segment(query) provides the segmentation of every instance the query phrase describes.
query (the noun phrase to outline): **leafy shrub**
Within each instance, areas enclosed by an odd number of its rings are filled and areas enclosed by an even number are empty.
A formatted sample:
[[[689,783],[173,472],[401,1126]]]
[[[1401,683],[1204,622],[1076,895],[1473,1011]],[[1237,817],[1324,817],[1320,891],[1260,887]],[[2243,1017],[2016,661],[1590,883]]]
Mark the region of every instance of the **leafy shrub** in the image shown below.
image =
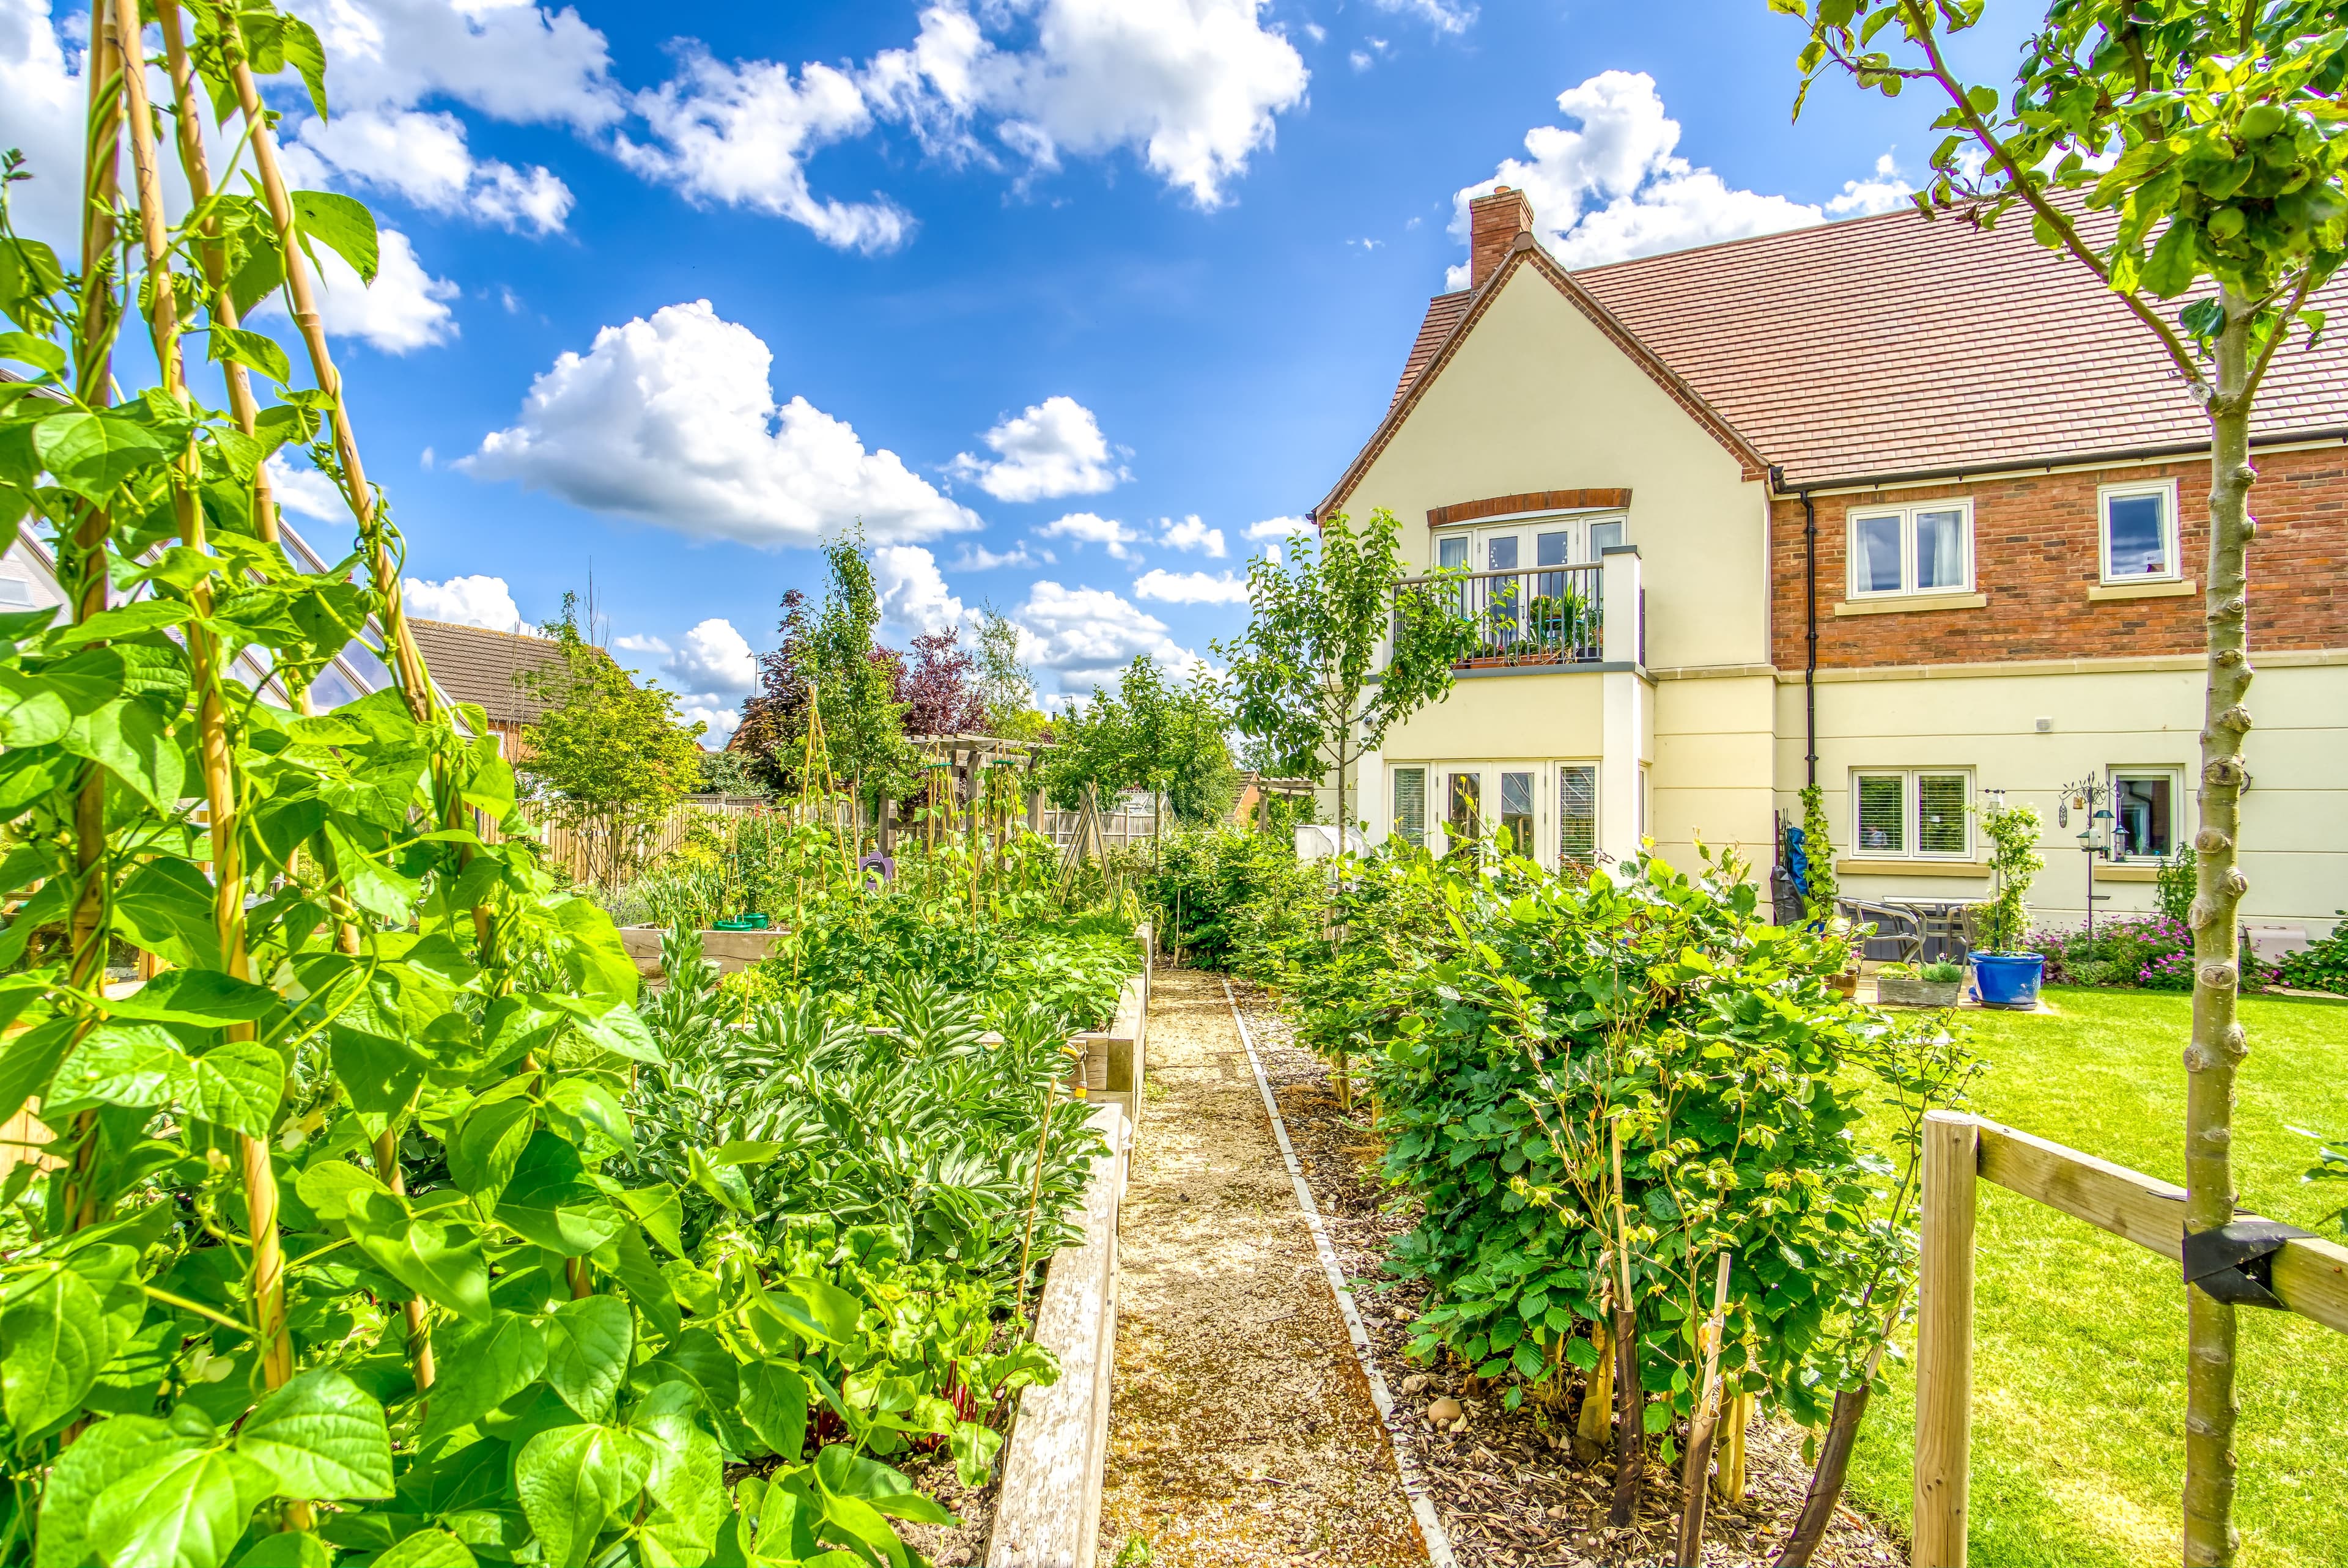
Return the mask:
[[[1187,961],[1210,969],[1235,968],[1268,979],[1286,967],[1280,949],[1297,932],[1297,920],[1279,918],[1280,913],[1322,903],[1315,896],[1330,868],[1299,863],[1292,839],[1234,825],[1172,834],[1159,845],[1155,864],[1137,867],[1140,888],[1168,951],[1180,950]]]
[[[1928,983],[1949,984],[1962,981],[1964,977],[1963,968],[1956,963],[1944,961],[1937,961],[1924,966],[1921,971],[1921,978]]]
[[[2091,936],[2085,927],[2034,932],[2025,948],[2045,957],[2044,979],[2050,983],[2188,992],[2192,989],[2194,967],[2192,934],[2183,922],[2163,915],[2113,917],[2097,923]],[[2245,940],[2238,956],[2243,989],[2255,991],[2275,982],[2275,967],[2255,957]]]
[[[2342,917],[2329,935],[2314,942],[2308,949],[2285,955],[2279,964],[2276,979],[2281,984],[2299,989],[2322,990],[2348,995],[2348,910],[2334,911]]]

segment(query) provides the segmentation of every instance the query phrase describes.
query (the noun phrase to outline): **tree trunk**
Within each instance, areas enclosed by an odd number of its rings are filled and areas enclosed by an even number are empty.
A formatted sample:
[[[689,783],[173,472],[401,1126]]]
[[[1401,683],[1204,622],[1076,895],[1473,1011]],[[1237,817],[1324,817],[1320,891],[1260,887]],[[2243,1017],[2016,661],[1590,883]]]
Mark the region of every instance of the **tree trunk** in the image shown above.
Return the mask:
[[[1806,1568],[1831,1522],[1845,1484],[1849,1460],[1870,1395],[1870,1387],[1863,1383],[1859,1389],[1838,1393],[1824,1441],[1796,1526],[1775,1561],[1775,1568]]]
[[[1633,1307],[1619,1302],[1613,1309],[1612,1336],[1614,1357],[1613,1385],[1615,1417],[1616,1472],[1608,1523],[1618,1527],[1632,1523],[1639,1505],[1643,1478],[1643,1400],[1637,1358],[1637,1315]]]
[[[2200,745],[2197,890],[2189,916],[2195,951],[2192,1033],[2184,1059],[2188,1078],[2186,1147],[2188,1234],[2212,1230],[2231,1221],[2235,1197],[2230,1145],[2236,1070],[2248,1050],[2238,1015],[2237,911],[2247,884],[2238,866],[2239,805],[2246,774],[2240,753],[2251,720],[2243,702],[2252,674],[2247,646],[2247,546],[2252,533],[2247,500],[2256,474],[2249,460],[2250,309],[2229,291],[2219,294],[2225,322],[2216,343],[2216,388],[2208,409],[2212,427],[2210,532],[2206,589],[2207,696]],[[2233,1308],[2188,1285],[2188,1387],[2184,1560],[2189,1568],[2233,1563],[2238,1539],[2230,1518],[2235,1485],[2235,1319]]]

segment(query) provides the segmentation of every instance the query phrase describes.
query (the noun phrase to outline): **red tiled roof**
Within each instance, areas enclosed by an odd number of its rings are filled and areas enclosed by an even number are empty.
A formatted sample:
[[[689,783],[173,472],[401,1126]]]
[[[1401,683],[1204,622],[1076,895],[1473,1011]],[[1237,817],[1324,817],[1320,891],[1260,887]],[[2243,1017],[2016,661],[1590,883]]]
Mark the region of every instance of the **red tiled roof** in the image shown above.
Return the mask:
[[[518,677],[560,665],[561,643],[549,639],[412,617],[407,621],[434,683],[453,702],[479,703],[492,723],[518,726],[537,722],[546,708],[545,700]]]
[[[1767,460],[1784,466],[1788,485],[1893,475],[2033,465],[2150,448],[2207,446],[2208,425],[2148,330],[2070,258],[2039,246],[2018,217],[1986,233],[1946,218],[1931,223],[1909,210],[1581,270],[1570,278]],[[2301,343],[2280,353],[2261,391],[2254,434],[2261,441],[2348,428],[2348,346],[2331,337],[2312,353]],[[1463,316],[1473,295],[1447,294],[1432,300],[1396,396],[1396,405]],[[2348,302],[2348,277],[2321,291],[2315,302],[2336,313]],[[2092,238],[2108,231],[2110,214],[2086,214],[2082,226]]]

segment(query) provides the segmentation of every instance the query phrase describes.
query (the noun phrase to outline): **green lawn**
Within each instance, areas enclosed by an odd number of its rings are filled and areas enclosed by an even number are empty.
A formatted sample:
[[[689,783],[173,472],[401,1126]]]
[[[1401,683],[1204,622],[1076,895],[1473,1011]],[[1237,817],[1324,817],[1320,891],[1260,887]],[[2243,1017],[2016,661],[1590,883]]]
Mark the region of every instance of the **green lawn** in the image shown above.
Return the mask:
[[[2176,1265],[2031,1201],[1983,1183],[1979,1205],[1971,1553],[1981,1568],[2081,1568],[2177,1563],[2183,1462],[2185,1307]],[[2169,1181],[2182,1182],[2183,1051],[2190,1007],[2185,996],[2061,989],[2047,993],[2059,1016],[1972,1014],[1982,1052],[1994,1066],[1980,1083],[1976,1109],[1988,1117]],[[2339,1568],[2348,1554],[2348,1338],[2286,1313],[2242,1313],[2238,1522],[2250,1568]],[[2312,1145],[2289,1125],[2348,1131],[2348,1003],[2246,998],[2242,1009],[2252,1050],[2240,1073],[2234,1148],[2243,1204],[2267,1216],[2306,1225],[2343,1196],[2339,1188],[2302,1185]],[[1904,1364],[1871,1408],[1850,1477],[1853,1494],[1879,1517],[1907,1519],[1912,1481],[1913,1379]]]

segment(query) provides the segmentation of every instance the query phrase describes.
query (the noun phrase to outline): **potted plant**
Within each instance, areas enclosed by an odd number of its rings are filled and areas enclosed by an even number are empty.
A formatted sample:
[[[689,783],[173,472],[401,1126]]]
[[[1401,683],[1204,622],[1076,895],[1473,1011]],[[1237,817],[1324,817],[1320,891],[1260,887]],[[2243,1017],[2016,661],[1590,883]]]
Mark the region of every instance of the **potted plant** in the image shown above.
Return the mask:
[[[1990,867],[1994,882],[1993,895],[1977,916],[1982,943],[1972,958],[1977,992],[1983,1007],[2028,1010],[2037,1007],[2045,956],[2024,948],[2028,916],[2025,897],[2034,875],[2044,864],[2039,847],[2041,818],[2032,806],[2006,806],[2001,794],[1994,794],[1976,811],[1991,847]]]
[[[1877,972],[1878,999],[1881,1004],[1924,1008],[1949,1008],[1960,1003],[1964,971],[1953,963],[1937,962],[1925,965],[1920,970],[1902,963],[1886,964]]]

